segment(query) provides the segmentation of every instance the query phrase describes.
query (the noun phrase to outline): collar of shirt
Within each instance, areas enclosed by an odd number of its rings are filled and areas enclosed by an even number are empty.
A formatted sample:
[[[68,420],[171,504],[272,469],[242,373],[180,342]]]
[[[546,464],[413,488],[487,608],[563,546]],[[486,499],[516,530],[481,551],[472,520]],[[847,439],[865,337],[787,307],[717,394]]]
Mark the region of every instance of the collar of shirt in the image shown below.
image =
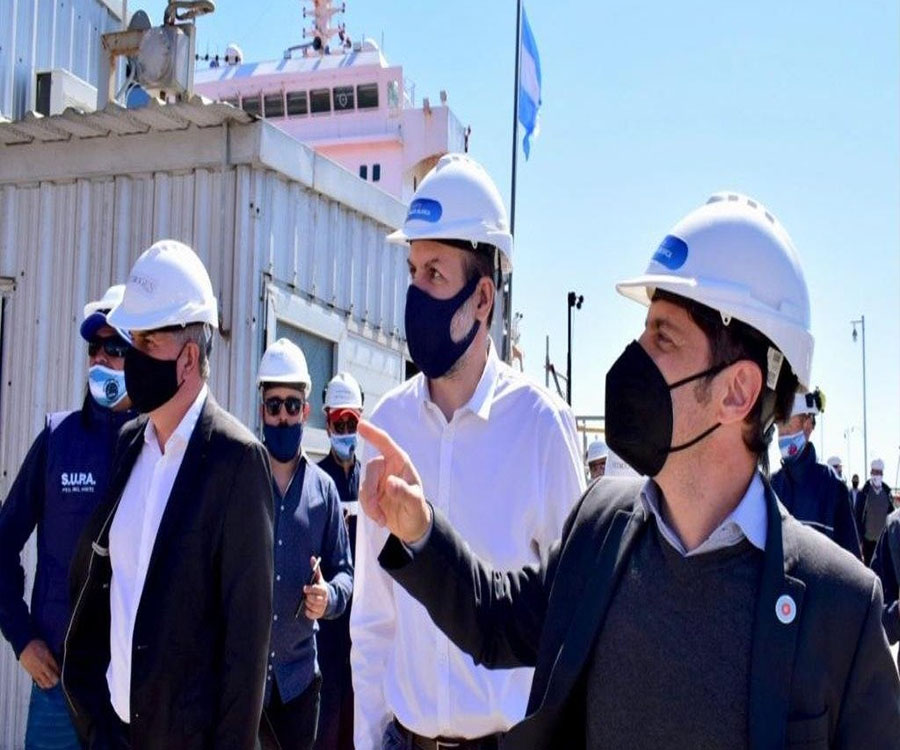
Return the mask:
[[[457,412],[469,411],[484,421],[488,421],[499,374],[499,361],[492,342],[489,338],[487,360],[480,379],[471,398]],[[422,374],[417,385],[416,393],[423,410],[432,402],[429,391],[427,378]]]
[[[164,453],[168,454],[172,451],[184,451],[198,420],[204,404],[208,395],[208,386],[204,383],[203,387],[165,444]],[[158,448],[157,433],[152,419],[148,419],[144,432],[144,443]]]
[[[688,557],[710,552],[737,544],[745,538],[761,551],[765,549],[767,533],[767,514],[763,482],[759,473],[755,473],[743,497],[737,506],[710,535],[706,540],[693,550],[688,552],[675,532],[665,521],[659,507],[660,494],[658,486],[651,480],[647,481],[641,491],[641,502],[645,511],[652,514],[656,519],[661,535],[681,556]]]

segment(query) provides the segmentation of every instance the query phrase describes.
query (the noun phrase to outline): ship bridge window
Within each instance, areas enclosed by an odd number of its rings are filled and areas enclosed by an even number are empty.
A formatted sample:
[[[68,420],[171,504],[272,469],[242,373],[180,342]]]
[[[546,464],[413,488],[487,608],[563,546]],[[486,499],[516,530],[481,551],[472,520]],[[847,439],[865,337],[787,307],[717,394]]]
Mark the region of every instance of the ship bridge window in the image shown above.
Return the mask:
[[[333,104],[335,112],[350,111],[354,110],[354,90],[352,86],[342,86],[333,88]]]
[[[331,91],[327,89],[310,90],[310,109],[313,114],[330,112],[331,108]]]
[[[294,91],[287,93],[286,97],[287,101],[287,110],[288,116],[299,116],[308,114],[308,100],[306,91]]]
[[[243,97],[241,103],[243,110],[249,114],[258,116],[261,112],[261,101],[260,96]]]
[[[283,97],[281,93],[276,94],[269,94],[264,96],[264,109],[266,118],[279,118],[284,117],[285,110]]]
[[[381,173],[381,165],[377,163],[372,165],[372,181],[376,182],[380,181]]]
[[[363,84],[357,86],[357,109],[363,109],[378,108],[378,86],[375,82],[371,84]]]
[[[363,164],[359,166],[359,177],[364,180],[368,180],[368,169],[367,165]]]

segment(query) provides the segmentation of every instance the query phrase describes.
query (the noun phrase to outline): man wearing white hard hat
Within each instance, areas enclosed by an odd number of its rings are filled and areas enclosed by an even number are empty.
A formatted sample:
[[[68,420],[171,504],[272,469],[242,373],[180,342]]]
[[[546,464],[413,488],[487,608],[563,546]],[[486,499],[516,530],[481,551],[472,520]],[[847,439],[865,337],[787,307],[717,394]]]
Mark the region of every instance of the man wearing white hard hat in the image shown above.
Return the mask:
[[[332,378],[325,389],[323,406],[331,450],[317,465],[335,481],[348,533],[350,549],[354,549],[356,544],[358,497],[360,464],[357,454],[358,443],[357,426],[363,410],[363,395],[360,385],[349,372],[340,372]],[[317,641],[322,679],[322,697],[317,750],[353,750],[353,714],[354,706],[350,660],[351,645],[349,627],[352,599],[343,614],[338,618],[321,622]]]
[[[86,304],[80,332],[88,347],[88,384],[81,409],[47,414],[44,427],[33,443],[0,510],[0,629],[33,683],[25,739],[27,750],[80,748],[59,681],[65,631],[71,614],[68,595],[68,570],[79,536],[106,491],[118,431],[133,414],[125,387],[123,369],[128,342],[107,323],[106,315],[122,296],[123,286],[112,286],[100,300]],[[24,599],[25,573],[19,557],[33,530],[37,529],[37,563],[29,608]]]
[[[846,479],[843,474],[843,468],[842,459],[836,455],[832,455],[827,459],[826,463],[831,469],[837,478],[846,485]]]
[[[262,703],[272,599],[272,536],[270,475],[264,447],[239,422],[215,403],[207,385],[212,337],[218,326],[217,304],[206,269],[191,247],[166,239],[145,250],[132,267],[121,302],[108,314],[108,324],[129,332],[133,345],[125,355],[125,385],[140,416],[121,431],[107,496],[81,537],[70,577],[74,609],[66,640],[62,680],[80,734],[93,747],[217,747],[252,748],[255,744]]]
[[[304,425],[309,415],[309,395],[313,385],[303,350],[285,337],[273,342],[264,353],[258,372],[264,440],[272,469],[274,506],[274,565],[275,581],[272,632],[265,691],[263,734],[270,730],[281,748],[311,749],[317,737],[322,676],[317,661],[317,634],[320,620],[339,617],[347,607],[353,588],[352,554],[334,481],[309,459],[301,447]]]
[[[486,171],[468,156],[450,153],[420,182],[403,227],[388,239],[409,244],[410,283],[406,297],[405,332],[411,358],[421,372],[385,396],[372,412],[372,422],[390,433],[420,468],[428,499],[452,517],[476,552],[499,566],[538,564],[560,533],[565,516],[584,487],[583,459],[571,411],[500,360],[490,340],[489,331],[502,275],[511,269],[512,239],[502,199]],[[379,565],[378,555],[388,537],[388,530],[360,515],[354,602],[351,618],[353,684],[356,703],[355,730],[357,749],[446,746],[469,750],[491,747],[524,713],[532,671],[526,667],[494,673],[475,662],[440,631],[423,610]],[[373,482],[381,467],[376,459],[365,471]]]
[[[586,458],[586,462],[588,467],[589,479],[593,480],[604,476],[608,457],[608,449],[605,443],[601,440],[594,440],[588,447]]]
[[[658,246],[644,275],[619,284],[617,290],[649,307],[644,330],[607,372],[605,424],[607,445],[648,480],[595,481],[569,518],[562,538],[540,565],[505,571],[486,563],[422,486],[417,468],[383,431],[361,422],[361,435],[381,451],[386,480],[362,486],[361,502],[367,514],[383,519],[393,533],[379,556],[380,563],[477,662],[497,667],[537,665],[526,717],[507,734],[503,748],[708,747],[782,748],[801,744],[840,748],[895,747],[900,733],[900,681],[882,630],[882,590],[873,572],[786,512],[760,470],[774,422],[788,419],[797,385],[808,388],[813,345],[806,284],[790,238],[771,213],[756,201],[737,194],[718,194],[678,223]]]
[[[789,419],[777,423],[782,466],[771,478],[772,487],[781,502],[796,519],[819,531],[857,558],[863,557],[848,489],[829,466],[818,463],[815,447],[809,438],[816,425],[816,417],[824,412],[826,398],[819,388],[809,392],[803,391],[796,394]]]
[[[877,544],[885,528],[887,516],[894,510],[891,492],[891,488],[883,482],[884,464],[883,459],[877,458],[871,462],[869,478],[860,490],[856,505],[857,523],[864,551],[864,561],[870,565]]]

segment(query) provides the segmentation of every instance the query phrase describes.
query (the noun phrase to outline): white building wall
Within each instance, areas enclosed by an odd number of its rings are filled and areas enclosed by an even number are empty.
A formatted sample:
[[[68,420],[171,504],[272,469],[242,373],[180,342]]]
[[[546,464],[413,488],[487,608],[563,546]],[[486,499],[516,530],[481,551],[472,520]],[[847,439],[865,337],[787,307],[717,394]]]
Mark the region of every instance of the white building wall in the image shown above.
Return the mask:
[[[122,0],[0,0],[0,116],[16,120],[35,107],[35,77],[37,72],[54,68],[64,68],[97,88],[100,34],[121,29]]]
[[[48,412],[79,406],[85,382],[86,346],[76,332],[84,302],[98,297],[110,284],[123,281],[136,256],[158,238],[173,237],[194,246],[208,268],[222,311],[222,335],[216,339],[212,361],[211,389],[219,402],[255,429],[258,411],[255,377],[275,302],[272,290],[277,290],[284,320],[309,325],[318,336],[337,329],[336,368],[358,373],[370,405],[403,377],[403,303],[407,279],[404,248],[386,243],[383,237],[403,220],[404,206],[280,134],[271,139],[272,126],[260,122],[232,126],[226,135],[220,127],[92,138],[56,145],[40,142],[0,147],[0,293],[4,300],[0,341],[0,499],[5,497],[27,450]],[[0,642],[0,748],[22,747],[29,683],[7,644]],[[30,589],[34,547],[29,545],[23,559]],[[115,170],[116,152],[132,167],[128,172]],[[299,322],[290,310],[302,307],[314,312]],[[182,163],[178,168],[152,169],[144,164]],[[318,446],[324,437],[312,433],[309,439]]]

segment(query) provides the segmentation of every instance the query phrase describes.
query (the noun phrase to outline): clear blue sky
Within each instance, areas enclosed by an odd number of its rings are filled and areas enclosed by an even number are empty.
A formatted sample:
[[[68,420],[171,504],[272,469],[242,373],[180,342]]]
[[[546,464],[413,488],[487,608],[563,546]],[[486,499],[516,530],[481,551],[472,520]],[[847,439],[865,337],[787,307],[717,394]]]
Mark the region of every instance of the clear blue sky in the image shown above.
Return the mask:
[[[900,455],[900,103],[900,12],[894,0],[804,3],[765,2],[713,4],[693,0],[628,3],[533,0],[526,5],[541,57],[543,80],[541,131],[527,164],[520,154],[513,309],[522,312],[526,371],[543,383],[544,338],[550,335],[552,360],[565,367],[566,294],[571,288],[586,296],[584,308],[576,313],[574,339],[574,406],[576,413],[603,413],[605,371],[641,328],[644,310],[614,293],[614,281],[641,272],[659,240],[679,218],[720,188],[746,192],[766,204],[793,235],[810,289],[816,350],[812,380],[827,393],[827,411],[814,436],[820,452],[841,454],[847,464],[846,429],[852,428],[849,468],[862,472],[862,387],[860,344],[851,341],[849,320],[866,315],[870,457],[884,457],[887,481],[893,485]],[[446,89],[455,114],[473,129],[471,150],[509,195],[515,8],[514,0],[412,3],[348,0],[344,19],[351,37],[383,38],[385,56],[415,82],[417,99]],[[276,59],[287,46],[303,40],[300,0],[261,0],[252,4],[229,1],[199,21],[198,51],[222,52],[231,40],[240,44],[247,60]]]

